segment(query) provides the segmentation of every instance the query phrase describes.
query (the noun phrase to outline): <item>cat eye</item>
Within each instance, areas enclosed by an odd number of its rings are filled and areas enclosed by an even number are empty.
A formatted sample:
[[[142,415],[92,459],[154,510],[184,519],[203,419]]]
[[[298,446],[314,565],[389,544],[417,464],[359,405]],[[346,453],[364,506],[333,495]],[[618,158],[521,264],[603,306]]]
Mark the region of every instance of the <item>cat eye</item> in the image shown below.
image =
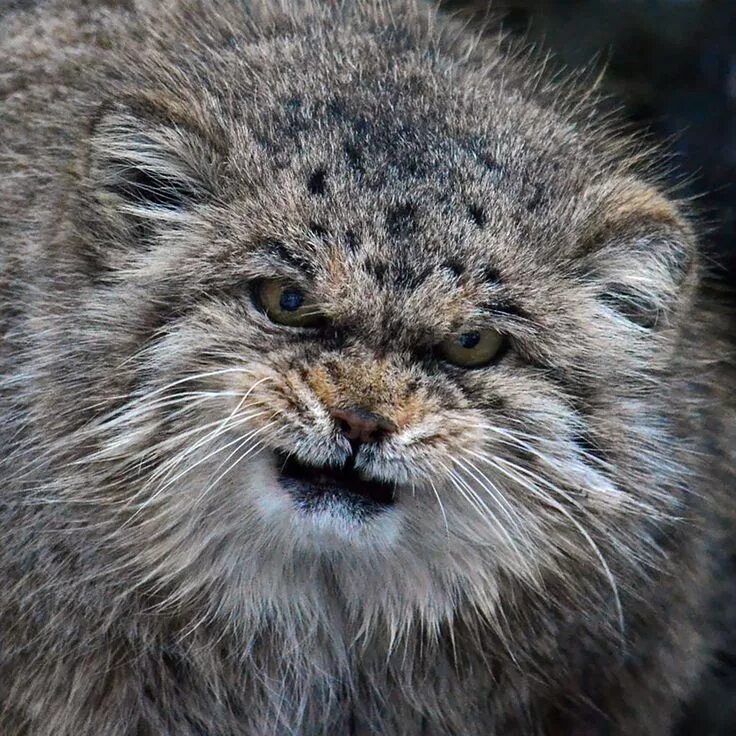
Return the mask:
[[[455,365],[467,368],[475,368],[487,365],[493,361],[499,354],[504,343],[504,336],[495,330],[491,329],[474,330],[454,335],[444,341],[438,346],[437,351],[441,358]]]
[[[268,279],[260,282],[257,287],[257,294],[258,300],[269,318],[276,323],[296,327],[315,327],[324,322],[324,315],[300,287],[277,279]]]

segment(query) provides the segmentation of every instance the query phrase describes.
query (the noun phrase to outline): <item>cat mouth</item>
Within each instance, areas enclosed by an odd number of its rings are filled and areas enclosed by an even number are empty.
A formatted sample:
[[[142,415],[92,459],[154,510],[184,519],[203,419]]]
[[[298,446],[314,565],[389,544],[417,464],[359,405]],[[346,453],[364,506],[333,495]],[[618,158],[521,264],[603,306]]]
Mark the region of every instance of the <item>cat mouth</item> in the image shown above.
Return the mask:
[[[300,509],[308,512],[345,510],[357,515],[378,512],[393,505],[395,501],[396,489],[394,484],[367,478],[355,469],[353,459],[341,466],[316,466],[305,464],[292,456],[277,452],[281,484],[290,494]]]

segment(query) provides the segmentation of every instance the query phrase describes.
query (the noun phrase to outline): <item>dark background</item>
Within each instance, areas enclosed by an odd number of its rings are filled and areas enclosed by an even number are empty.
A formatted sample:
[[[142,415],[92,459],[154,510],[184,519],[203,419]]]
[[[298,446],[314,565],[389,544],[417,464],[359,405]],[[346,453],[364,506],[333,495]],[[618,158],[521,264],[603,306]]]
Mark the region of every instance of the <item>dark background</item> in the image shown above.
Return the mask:
[[[720,282],[733,289],[732,298],[736,300],[736,0],[495,0],[492,4],[493,13],[505,27],[543,49],[552,51],[559,65],[605,70],[605,88],[613,95],[608,104],[622,108],[623,117],[661,144],[672,155],[670,177],[673,183],[683,184],[683,194],[696,196],[695,209],[705,232],[705,251],[713,260],[713,272]],[[445,0],[446,7],[484,19],[488,13],[488,0]]]

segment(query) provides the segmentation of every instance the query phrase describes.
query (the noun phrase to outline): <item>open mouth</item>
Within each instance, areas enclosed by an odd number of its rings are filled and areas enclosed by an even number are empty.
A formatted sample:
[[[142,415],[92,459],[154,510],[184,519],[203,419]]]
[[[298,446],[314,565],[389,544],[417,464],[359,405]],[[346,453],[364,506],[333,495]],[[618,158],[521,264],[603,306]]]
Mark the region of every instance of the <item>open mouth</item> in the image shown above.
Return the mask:
[[[395,498],[395,485],[365,478],[354,467],[352,460],[340,467],[328,466],[311,466],[303,463],[293,457],[277,452],[280,470],[281,482],[304,511],[335,510],[338,506],[355,513],[374,513],[393,505]]]

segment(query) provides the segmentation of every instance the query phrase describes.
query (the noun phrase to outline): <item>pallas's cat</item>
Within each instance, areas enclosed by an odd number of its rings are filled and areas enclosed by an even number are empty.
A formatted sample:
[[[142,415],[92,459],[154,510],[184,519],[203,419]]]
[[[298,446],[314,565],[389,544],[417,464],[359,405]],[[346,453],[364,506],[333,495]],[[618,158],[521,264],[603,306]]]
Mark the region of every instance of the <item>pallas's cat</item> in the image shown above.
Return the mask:
[[[699,299],[700,259],[692,224],[652,175],[647,152],[608,129],[585,88],[557,84],[526,59],[415,2],[137,1],[116,3],[53,0],[6,12],[0,25],[0,372],[0,731],[6,736],[226,736],[391,734],[401,736],[661,736],[669,732],[717,646],[711,613],[723,573],[714,552],[726,543],[728,445],[733,426],[717,324]]]

